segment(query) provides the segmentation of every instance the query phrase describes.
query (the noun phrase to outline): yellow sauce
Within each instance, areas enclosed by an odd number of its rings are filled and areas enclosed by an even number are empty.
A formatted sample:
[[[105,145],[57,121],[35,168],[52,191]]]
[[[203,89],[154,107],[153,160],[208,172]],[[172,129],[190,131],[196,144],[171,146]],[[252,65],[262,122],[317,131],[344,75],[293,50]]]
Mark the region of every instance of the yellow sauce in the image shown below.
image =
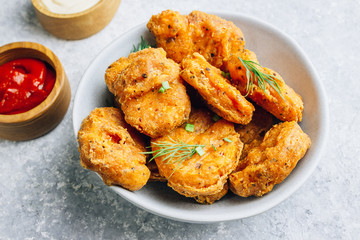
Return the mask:
[[[100,0],[41,0],[40,3],[42,3],[43,7],[47,8],[50,11],[54,13],[61,14],[71,14],[81,12],[86,10],[97,4]]]

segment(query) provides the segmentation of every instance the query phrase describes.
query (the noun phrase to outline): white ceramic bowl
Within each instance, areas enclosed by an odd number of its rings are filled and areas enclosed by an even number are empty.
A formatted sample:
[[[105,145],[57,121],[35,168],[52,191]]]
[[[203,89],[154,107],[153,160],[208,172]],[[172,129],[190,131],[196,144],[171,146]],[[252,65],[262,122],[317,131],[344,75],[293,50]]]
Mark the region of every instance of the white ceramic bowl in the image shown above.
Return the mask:
[[[275,187],[273,191],[262,197],[241,198],[233,194],[229,194],[219,201],[211,205],[200,205],[193,200],[179,195],[163,183],[149,183],[141,190],[133,192],[115,186],[111,187],[115,192],[132,203],[152,213],[168,218],[186,222],[207,223],[239,219],[255,215],[270,209],[287,198],[299,188],[311,174],[319,162],[321,151],[325,144],[328,125],[328,111],[325,93],[321,82],[318,77],[314,68],[302,50],[292,39],[273,27],[256,19],[238,14],[222,13],[215,13],[216,15],[233,22],[243,31],[246,42],[246,47],[256,53],[261,64],[279,72],[288,84],[303,97],[305,107],[303,120],[300,124],[304,132],[308,134],[313,142],[311,148],[285,181]],[[94,108],[106,106],[111,97],[104,82],[104,74],[107,67],[121,56],[128,56],[133,44],[137,44],[142,36],[147,40],[154,43],[154,39],[146,28],[146,22],[124,34],[104,49],[94,60],[84,74],[76,94],[73,111],[73,125],[76,136],[82,121]]]

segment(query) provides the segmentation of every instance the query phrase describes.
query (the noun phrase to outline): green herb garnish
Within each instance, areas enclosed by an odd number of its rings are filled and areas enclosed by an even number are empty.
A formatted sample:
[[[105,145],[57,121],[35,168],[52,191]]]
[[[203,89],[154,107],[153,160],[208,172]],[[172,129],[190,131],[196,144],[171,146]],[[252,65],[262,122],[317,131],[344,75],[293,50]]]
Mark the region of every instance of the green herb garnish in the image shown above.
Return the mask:
[[[212,144],[211,145],[215,151],[217,151],[216,147]]]
[[[161,86],[158,92],[160,93],[164,93],[165,91],[166,90],[162,87]]]
[[[160,157],[165,156],[162,160],[166,164],[171,164],[178,163],[178,164],[172,173],[169,177],[173,176],[172,175],[177,169],[185,160],[190,159],[196,152],[200,157],[205,153],[203,149],[206,145],[192,144],[188,144],[181,141],[176,141],[169,137],[169,141],[161,141],[152,143],[153,146],[160,149],[152,151],[146,152],[142,152],[142,154],[153,154],[152,158],[148,161],[151,161],[156,158]]]
[[[143,50],[144,49],[151,47],[151,45],[145,41],[143,37],[141,35],[141,39],[140,43],[137,44],[137,46],[133,45],[133,50],[132,48],[131,53]]]
[[[163,83],[162,81],[162,86],[160,88],[158,92],[163,93],[168,89],[170,89],[171,88],[168,82],[169,81],[164,81]]]
[[[215,123],[216,122],[222,118],[216,114],[215,113],[212,117],[212,119]]]
[[[232,140],[228,138],[224,137],[226,138],[223,138],[224,141],[230,143],[232,142]]]
[[[199,146],[195,148],[196,153],[200,156],[203,156],[205,154],[205,150],[204,152],[203,147]]]
[[[194,124],[187,123],[185,126],[185,130],[189,132],[194,132]]]
[[[281,81],[280,79],[273,75],[260,72],[257,68],[256,66],[262,67],[259,64],[253,61],[249,60],[244,60],[239,57],[239,59],[243,65],[246,69],[247,85],[246,89],[247,91],[245,97],[252,93],[254,86],[254,80],[256,81],[258,86],[267,94],[266,91],[266,87],[265,82],[266,82],[284,99],[283,95],[282,95],[280,86],[279,85],[276,80]]]
[[[225,72],[221,71],[221,75],[225,78],[230,79],[230,73],[229,72]]]

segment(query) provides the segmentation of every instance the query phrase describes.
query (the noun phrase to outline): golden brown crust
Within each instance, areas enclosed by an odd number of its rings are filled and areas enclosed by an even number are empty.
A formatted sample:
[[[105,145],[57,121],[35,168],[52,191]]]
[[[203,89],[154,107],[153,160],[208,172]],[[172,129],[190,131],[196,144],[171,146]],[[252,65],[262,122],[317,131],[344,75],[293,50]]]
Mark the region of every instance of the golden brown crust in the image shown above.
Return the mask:
[[[154,34],[158,47],[162,47],[167,53],[167,56],[173,60],[178,63],[192,51],[192,40],[189,34],[189,24],[187,18],[176,11],[167,10],[157,15],[153,15],[149,21],[147,25],[148,29]]]
[[[181,74],[184,80],[197,90],[206,101],[212,110],[220,116],[229,121],[240,124],[246,124],[250,122],[254,110],[254,106],[244,98],[238,90],[230,84],[228,80],[221,75],[221,70],[208,63],[204,57],[198,53],[194,53],[183,60],[181,64],[182,69]]]
[[[206,60],[210,62],[213,66],[220,68],[224,67],[227,60],[230,54],[243,51],[245,45],[244,36],[240,29],[231,22],[223,19],[217,16],[198,11],[194,11],[187,15],[182,15],[176,11],[166,10],[159,14],[152,16],[147,25],[148,29],[155,35],[157,46],[164,48],[170,58],[179,63],[188,55],[197,52],[204,56]]]
[[[126,66],[130,64],[130,62],[125,60],[127,59],[125,57],[121,57],[121,58],[114,62],[110,65],[108,67],[106,70],[105,75],[105,82],[108,88],[111,93],[115,94],[114,84],[116,81],[118,77],[118,75]]]
[[[120,110],[113,108],[96,108],[83,121],[80,129],[78,133],[78,139],[81,165],[86,168],[99,173],[106,185],[119,185],[125,188],[133,191],[138,190],[144,186],[148,180],[150,175],[150,170],[145,166],[146,156],[140,153],[145,151],[140,139],[134,140],[126,129],[127,125],[124,121]],[[133,136],[136,134],[133,131]]]
[[[227,194],[228,190],[228,183],[225,183],[225,184],[222,190],[219,192],[215,194],[211,195],[200,195],[193,198],[199,203],[204,204],[213,204],[214,202],[219,200]]]
[[[253,196],[261,196],[271,191],[275,184],[281,183],[291,172],[294,168],[299,160],[305,155],[311,144],[310,138],[303,132],[298,124],[294,121],[290,122],[285,122],[277,124],[268,131],[260,145],[250,150],[250,151],[244,160],[246,165],[246,167],[242,170],[231,174],[229,178],[230,186],[231,191],[238,195],[244,197]]]
[[[244,144],[244,146],[240,160],[237,170],[240,170],[239,167],[242,169],[243,162],[242,159],[245,158],[249,151],[254,147],[258,146],[264,138],[266,132],[273,126],[274,122],[273,116],[269,113],[257,105],[250,123],[246,125],[237,125],[235,128],[236,132],[240,134],[240,139]]]
[[[258,70],[263,73],[276,76],[279,80],[275,80],[280,87],[282,95],[283,95],[284,99],[267,83],[265,83],[266,87],[266,93],[258,86],[256,81],[254,81],[254,87],[252,92],[248,96],[256,103],[271,113],[280,120],[285,121],[296,121],[298,122],[302,120],[303,102],[301,98],[292,88],[285,84],[285,83],[279,74],[268,68],[257,66]],[[246,69],[239,59],[239,55],[232,55],[227,64],[231,77],[232,82],[240,91],[244,96],[247,92],[247,78]],[[245,50],[240,56],[243,60],[250,60],[258,63],[255,54],[249,50]]]
[[[191,158],[184,161],[179,165],[173,161],[169,163],[162,162],[164,157],[159,157],[155,158],[160,174],[168,179],[168,185],[181,194],[190,197],[195,197],[201,195],[211,195],[219,193],[228,179],[228,175],[234,170],[238,162],[243,144],[241,142],[237,133],[235,132],[233,124],[225,120],[220,120],[215,123],[211,122],[211,116],[203,110],[197,111],[194,110],[191,115],[189,121],[194,123],[195,131],[192,133],[185,130],[184,126],[179,127],[169,134],[160,138],[152,140],[152,146],[153,150],[159,149],[153,144],[157,142],[167,141],[171,138],[190,144],[196,144],[205,145],[204,150],[205,154],[201,156],[195,153]],[[204,119],[198,123],[193,120],[204,117]],[[231,142],[226,142],[223,138],[228,138]]]
[[[151,137],[158,137],[169,132],[187,120],[191,109],[190,101],[185,88],[180,77],[179,66],[174,61],[166,58],[166,54],[164,50],[160,48],[156,49],[152,48],[148,48],[138,52],[132,53],[126,58],[121,58],[109,67],[105,76],[107,85],[110,91],[115,95],[115,99],[120,103],[121,108],[125,115],[125,121],[138,130],[138,131]],[[164,81],[168,82],[171,88],[162,93],[158,91]]]
[[[151,161],[147,161],[146,165],[149,169],[151,172],[151,174],[149,180],[150,181],[157,182],[155,181],[165,182],[167,181],[165,177],[161,175],[160,174],[157,166],[155,161],[153,160]]]

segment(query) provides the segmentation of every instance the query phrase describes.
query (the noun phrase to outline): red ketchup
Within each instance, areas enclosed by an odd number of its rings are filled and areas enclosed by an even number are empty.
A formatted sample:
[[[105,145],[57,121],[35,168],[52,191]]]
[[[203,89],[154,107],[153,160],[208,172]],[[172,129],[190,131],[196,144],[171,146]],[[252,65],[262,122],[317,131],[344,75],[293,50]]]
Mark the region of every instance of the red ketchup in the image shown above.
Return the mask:
[[[50,93],[55,83],[56,75],[54,70],[43,62],[39,60],[31,58],[21,58],[6,63],[0,66],[0,114],[16,114],[25,112],[35,107],[45,100]]]

